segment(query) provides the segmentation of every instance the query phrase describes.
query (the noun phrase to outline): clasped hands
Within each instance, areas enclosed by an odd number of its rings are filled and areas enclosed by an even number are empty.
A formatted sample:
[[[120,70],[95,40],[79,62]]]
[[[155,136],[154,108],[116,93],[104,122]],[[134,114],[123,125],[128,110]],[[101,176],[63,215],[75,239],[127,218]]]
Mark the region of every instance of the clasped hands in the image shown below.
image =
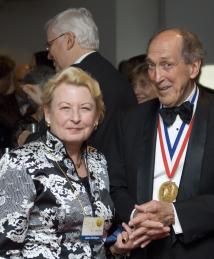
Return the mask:
[[[129,251],[135,248],[139,247],[143,248],[149,244],[153,240],[160,239],[166,237],[170,234],[170,227],[174,222],[174,215],[172,203],[162,201],[158,201],[152,200],[152,201],[145,203],[141,205],[135,205],[135,210],[133,218],[129,221],[128,225],[124,223],[123,224],[124,231],[119,235],[115,244],[116,250],[121,251]]]

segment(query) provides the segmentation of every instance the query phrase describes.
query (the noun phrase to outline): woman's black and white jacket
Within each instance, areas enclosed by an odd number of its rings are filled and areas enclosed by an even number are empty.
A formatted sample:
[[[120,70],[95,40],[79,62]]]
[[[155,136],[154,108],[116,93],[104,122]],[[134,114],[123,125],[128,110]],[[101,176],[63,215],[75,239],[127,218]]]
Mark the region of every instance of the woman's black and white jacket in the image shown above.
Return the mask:
[[[94,216],[104,217],[106,230],[110,227],[113,215],[113,205],[109,193],[109,183],[106,160],[96,149],[89,147],[85,148],[83,154],[88,170],[88,177],[90,188],[90,195],[87,191],[81,180],[78,176],[74,164],[67,154],[63,143],[48,131],[45,140],[35,141],[4,155],[0,161],[0,258],[44,258],[53,259],[58,258],[62,259],[67,258],[72,259],[105,258],[105,253],[103,245],[105,237],[98,241],[82,241],[80,237],[83,220],[84,216],[82,206],[88,216]],[[57,165],[58,164],[68,176],[72,185],[72,188]]]

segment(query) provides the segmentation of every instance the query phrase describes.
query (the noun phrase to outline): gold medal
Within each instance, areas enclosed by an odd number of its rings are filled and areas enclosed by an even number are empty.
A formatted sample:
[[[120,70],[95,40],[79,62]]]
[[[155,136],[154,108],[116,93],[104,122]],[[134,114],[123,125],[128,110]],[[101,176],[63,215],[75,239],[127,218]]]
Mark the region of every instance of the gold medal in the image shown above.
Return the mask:
[[[172,180],[177,170],[182,156],[189,139],[191,133],[193,122],[193,118],[191,121],[188,127],[188,129],[184,137],[183,143],[181,143],[181,146],[176,159],[175,160],[174,164],[172,164],[172,168],[170,171],[170,167],[167,160],[167,156],[165,151],[164,140],[163,142],[161,123],[159,118],[158,123],[158,133],[160,144],[161,151],[163,162],[167,177]],[[175,201],[176,198],[178,193],[178,187],[175,182],[170,181],[166,181],[160,186],[159,193],[159,200],[162,201],[171,202]],[[169,147],[168,145],[168,147],[170,155],[174,155],[174,150],[171,154]],[[180,137],[179,135],[178,141],[180,141]],[[183,130],[182,129],[181,134],[183,134]]]
[[[164,182],[160,187],[159,192],[159,200],[161,201],[172,202],[176,199],[178,192],[178,187],[175,182],[170,181],[166,181],[168,182]]]
[[[102,218],[98,218],[96,221],[96,225],[97,227],[101,227],[103,223],[103,219]]]

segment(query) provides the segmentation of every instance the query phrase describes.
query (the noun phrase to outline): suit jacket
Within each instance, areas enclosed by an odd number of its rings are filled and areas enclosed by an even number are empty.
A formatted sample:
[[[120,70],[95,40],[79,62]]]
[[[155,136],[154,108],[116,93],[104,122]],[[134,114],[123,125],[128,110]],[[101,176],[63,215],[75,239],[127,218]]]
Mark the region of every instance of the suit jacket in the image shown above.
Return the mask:
[[[183,170],[177,198],[174,204],[183,230],[183,234],[175,235],[172,228],[170,237],[161,240],[153,241],[144,249],[137,249],[132,252],[132,258],[167,259],[171,258],[180,259],[214,259],[214,168],[213,164],[214,144],[214,95],[201,88],[199,94],[199,98],[195,114],[191,135],[189,141]],[[123,115],[118,122],[118,130],[114,137],[114,149],[112,144],[108,157],[111,188],[111,192],[118,217],[122,221],[129,221],[130,216],[135,204],[140,204],[152,200],[155,153],[158,111],[160,105],[158,100],[156,99],[139,106]]]
[[[129,107],[138,104],[132,88],[122,75],[116,70],[110,62],[109,62],[97,52],[94,52],[90,54],[79,63],[72,65],[82,69],[90,74],[93,78],[97,80],[100,86],[102,93],[106,110],[104,119],[102,123],[94,133],[89,140],[89,144],[95,147],[99,150],[105,153],[105,150],[109,143],[109,139],[113,130],[113,119],[119,110],[123,110]]]

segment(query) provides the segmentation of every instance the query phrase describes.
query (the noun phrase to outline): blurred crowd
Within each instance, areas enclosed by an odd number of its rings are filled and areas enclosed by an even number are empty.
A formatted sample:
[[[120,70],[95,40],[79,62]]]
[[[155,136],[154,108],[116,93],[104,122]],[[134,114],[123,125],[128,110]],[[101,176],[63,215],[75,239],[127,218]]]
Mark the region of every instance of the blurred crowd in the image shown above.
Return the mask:
[[[21,145],[25,143],[29,134],[37,129],[37,126],[42,117],[41,104],[41,95],[43,84],[49,77],[55,73],[52,63],[47,57],[47,52],[45,51],[35,52],[30,63],[28,64],[16,64],[15,60],[11,57],[6,55],[0,55],[0,147],[1,155],[7,150]]]

